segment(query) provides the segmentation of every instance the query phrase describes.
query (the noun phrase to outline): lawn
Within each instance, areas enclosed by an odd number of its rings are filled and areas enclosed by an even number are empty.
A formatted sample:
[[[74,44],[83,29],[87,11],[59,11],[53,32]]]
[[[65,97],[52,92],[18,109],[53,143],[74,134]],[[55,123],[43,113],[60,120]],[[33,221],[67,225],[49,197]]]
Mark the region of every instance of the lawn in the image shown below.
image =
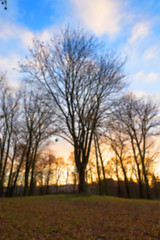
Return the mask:
[[[160,202],[156,201],[138,200],[129,200],[109,197],[91,196],[82,197],[70,195],[71,196],[61,195],[51,196],[29,197],[10,198],[6,199],[4,198],[0,199],[0,239],[7,240],[54,240],[64,240],[71,239],[81,240],[97,239],[127,240],[139,240],[160,239],[157,235],[160,235]]]

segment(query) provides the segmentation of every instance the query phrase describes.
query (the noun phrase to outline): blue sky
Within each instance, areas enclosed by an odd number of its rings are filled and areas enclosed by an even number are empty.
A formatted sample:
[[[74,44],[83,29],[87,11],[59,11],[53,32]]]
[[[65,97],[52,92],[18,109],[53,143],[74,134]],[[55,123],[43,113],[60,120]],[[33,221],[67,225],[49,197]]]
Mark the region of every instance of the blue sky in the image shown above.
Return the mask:
[[[59,28],[69,24],[72,26],[80,25],[97,36],[101,40],[103,40],[107,49],[116,51],[128,59],[125,66],[125,70],[131,83],[128,90],[134,91],[138,96],[149,94],[156,96],[160,96],[160,1],[152,0],[79,0],[39,0],[35,1],[27,0],[8,0],[8,9],[6,12],[0,5],[0,23],[1,27],[0,36],[0,71],[4,71],[8,72],[8,77],[13,84],[21,77],[17,71],[13,71],[13,68],[17,68],[17,61],[27,55],[28,50],[28,46],[32,44],[32,40],[35,36],[44,41],[48,41]]]

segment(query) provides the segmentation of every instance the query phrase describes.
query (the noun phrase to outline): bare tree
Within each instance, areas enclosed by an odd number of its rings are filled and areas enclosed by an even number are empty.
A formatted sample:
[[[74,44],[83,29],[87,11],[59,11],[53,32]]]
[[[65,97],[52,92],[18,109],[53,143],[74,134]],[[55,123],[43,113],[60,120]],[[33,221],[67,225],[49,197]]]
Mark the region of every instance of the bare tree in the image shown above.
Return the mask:
[[[9,162],[10,162],[10,165],[9,184],[11,176],[13,168],[15,157],[17,149],[16,144],[17,146],[17,141],[18,135],[16,138],[16,128],[19,116],[19,94],[15,92],[8,86],[6,77],[5,75],[1,75],[0,84],[0,115],[3,116],[0,120],[0,132],[1,136],[0,141],[0,194],[2,197],[3,193],[3,188]]]
[[[86,169],[88,177],[88,181],[92,184],[94,183],[95,179],[94,178],[96,175],[96,169],[94,157],[93,156],[93,159],[91,155],[87,166],[87,171]]]
[[[82,30],[75,30],[67,27],[60,35],[55,37],[48,45],[35,40],[34,48],[30,50],[31,55],[20,64],[22,71],[28,74],[28,78],[41,84],[52,100],[58,119],[58,126],[61,132],[61,136],[72,144],[74,148],[75,163],[79,174],[79,192],[85,192],[85,170],[88,163],[94,131],[103,120],[107,113],[113,98],[124,87],[124,75],[122,72],[122,68],[123,64],[121,60],[110,54],[102,56],[102,49],[96,38],[87,34]]]
[[[63,173],[63,170],[65,169],[63,169],[65,165],[64,163],[64,159],[61,157],[57,157],[59,158],[55,158],[53,163],[53,167],[52,170],[55,183],[56,187],[56,192],[58,192],[58,188],[61,177]]]
[[[15,190],[18,180],[20,173],[22,174],[20,175],[24,175],[21,173],[21,169],[23,173],[23,165],[26,153],[26,147],[27,149],[26,145],[25,145],[20,142],[17,145],[16,150],[17,148],[14,164],[13,168],[14,169],[10,168],[10,173],[8,183],[6,194],[6,197],[12,197],[15,191]]]
[[[24,92],[23,102],[24,116],[23,122],[24,126],[24,132],[23,136],[27,147],[25,159],[25,178],[24,195],[28,195],[28,186],[29,188],[29,195],[33,194],[34,178],[34,174],[35,166],[37,158],[38,151],[41,145],[43,145],[48,138],[55,133],[54,125],[53,112],[51,112],[50,107],[44,103],[42,96],[38,93],[31,91],[29,92]],[[29,182],[29,175],[30,177],[30,185]]]
[[[106,135],[110,145],[112,151],[114,152],[116,161],[115,160],[116,168],[117,170],[117,166],[118,162],[120,166],[121,167],[124,178],[125,185],[127,196],[129,199],[131,196],[129,187],[129,183],[128,179],[126,166],[125,162],[126,162],[128,156],[127,155],[127,140],[128,140],[125,135],[120,132],[119,131],[118,126],[113,123],[110,123],[110,130],[108,135]],[[118,179],[118,175],[117,173],[117,177]],[[119,178],[118,181],[119,183]]]
[[[160,121],[158,115],[159,111],[158,110],[158,105],[153,102],[154,101],[142,99],[138,99],[131,94],[124,96],[121,100],[120,104],[116,108],[113,114],[112,119],[112,123],[113,121],[116,123],[118,131],[129,137],[130,146],[131,146],[135,163],[136,163],[138,180],[140,191],[140,196],[143,197],[143,192],[142,188],[143,180],[144,179],[146,190],[147,197],[150,198],[150,192],[148,178],[148,173],[147,169],[149,165],[149,159],[150,154],[153,150],[152,145],[153,138],[157,135],[159,131],[157,127],[160,125]]]
[[[111,157],[111,159],[107,161],[106,168],[106,173],[112,180],[116,179],[117,183],[117,195],[120,197],[122,197],[121,183],[121,179],[120,176],[122,175],[120,171],[121,169],[119,162],[119,161],[118,157],[114,156],[115,157]]]
[[[48,194],[50,193],[50,184],[53,184],[53,172],[55,160],[56,158],[54,154],[50,153],[46,153],[43,148],[43,150],[41,154],[38,154],[37,159],[35,166],[34,177],[34,184],[37,185],[37,182],[40,187],[40,193],[43,194],[43,193]]]

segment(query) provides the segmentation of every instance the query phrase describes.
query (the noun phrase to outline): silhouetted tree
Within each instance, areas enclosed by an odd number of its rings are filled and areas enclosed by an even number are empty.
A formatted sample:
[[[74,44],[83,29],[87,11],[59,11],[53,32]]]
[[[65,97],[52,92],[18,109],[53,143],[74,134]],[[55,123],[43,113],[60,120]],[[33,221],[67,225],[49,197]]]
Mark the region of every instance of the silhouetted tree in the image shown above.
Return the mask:
[[[140,196],[143,197],[143,188],[142,190],[143,179],[144,179],[146,190],[147,197],[150,198],[150,193],[148,175],[148,167],[151,159],[150,154],[153,141],[152,141],[155,136],[159,133],[158,128],[160,125],[160,120],[158,114],[159,112],[157,104],[150,100],[142,99],[137,99],[133,94],[129,94],[124,96],[119,103],[119,106],[116,107],[113,113],[111,121],[115,123],[118,131],[129,138],[129,142],[133,153],[133,155],[137,169],[137,174],[140,192]]]
[[[8,171],[8,165],[10,165],[10,169],[9,180],[8,184],[10,184],[11,177],[15,159],[17,149],[18,137],[18,132],[16,132],[18,122],[19,114],[19,101],[20,97],[19,93],[14,92],[7,84],[7,80],[5,75],[1,75],[0,78],[0,116],[4,116],[0,118],[0,136],[1,134],[0,141],[0,193],[1,197],[3,194],[3,189],[6,176],[6,175]]]
[[[127,170],[125,162],[127,158],[127,150],[128,152],[127,145],[127,140],[128,140],[125,135],[120,132],[118,127],[114,122],[109,124],[110,129],[108,135],[106,135],[112,151],[114,152],[116,161],[115,160],[116,168],[116,173],[117,171],[117,164],[119,164],[121,168],[124,178],[125,185],[127,196],[129,199],[131,196],[129,187],[129,183],[127,174]],[[119,182],[118,175],[119,174],[115,174],[117,175],[118,182]]]
[[[24,195],[28,195],[28,186],[29,188],[29,195],[33,194],[34,178],[34,171],[37,158],[38,151],[40,146],[43,145],[48,138],[55,133],[54,124],[53,114],[50,109],[45,103],[40,93],[36,93],[36,92],[31,91],[29,92],[24,92],[23,100],[24,112],[24,117],[23,121],[24,127],[24,140],[26,143],[27,148],[26,152],[25,161],[25,178]],[[30,177],[30,185],[29,182],[29,175]]]
[[[35,41],[34,46],[30,52],[30,56],[23,61],[20,65],[23,72],[27,73],[30,80],[41,84],[43,88],[49,95],[52,100],[53,108],[55,108],[58,119],[58,127],[61,132],[61,136],[72,144],[74,148],[75,163],[79,174],[79,192],[85,192],[85,171],[88,163],[94,132],[100,125],[106,117],[113,98],[119,93],[124,86],[124,75],[122,71],[123,62],[112,54],[102,54],[102,49],[96,38],[87,34],[83,31],[78,29],[77,30],[66,28],[60,35],[55,37],[49,44],[45,44],[39,41]]]

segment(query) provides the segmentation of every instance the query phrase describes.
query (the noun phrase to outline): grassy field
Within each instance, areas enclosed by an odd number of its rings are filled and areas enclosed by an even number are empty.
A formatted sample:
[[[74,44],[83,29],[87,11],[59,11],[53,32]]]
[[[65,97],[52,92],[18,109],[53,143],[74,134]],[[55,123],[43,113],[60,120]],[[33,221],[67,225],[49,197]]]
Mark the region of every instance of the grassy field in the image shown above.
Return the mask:
[[[78,240],[101,239],[123,240],[130,239],[139,240],[160,239],[160,218],[160,202],[156,201],[138,200],[129,200],[109,197],[91,196],[81,197],[75,196],[56,195],[58,196],[27,197],[7,199],[0,199],[0,239],[7,240],[53,240],[61,240],[74,239]]]

